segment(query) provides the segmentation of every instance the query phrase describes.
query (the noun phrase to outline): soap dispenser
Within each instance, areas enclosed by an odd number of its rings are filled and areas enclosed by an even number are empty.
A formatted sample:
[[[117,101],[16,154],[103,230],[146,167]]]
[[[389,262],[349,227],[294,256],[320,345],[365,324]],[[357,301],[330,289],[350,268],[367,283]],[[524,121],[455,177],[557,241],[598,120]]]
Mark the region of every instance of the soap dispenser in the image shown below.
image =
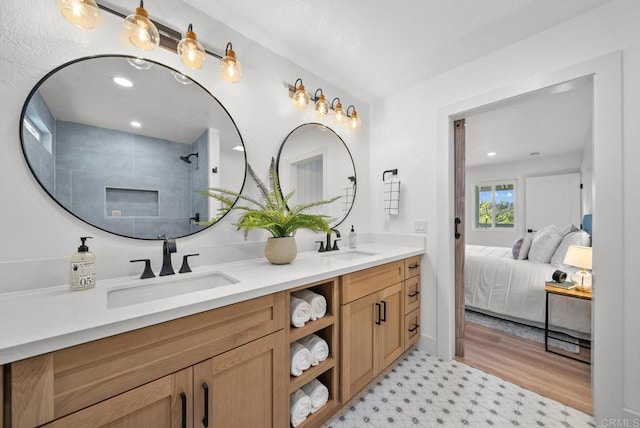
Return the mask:
[[[357,245],[357,236],[353,226],[352,224],[350,232],[348,236],[348,244],[350,249],[355,249]]]
[[[95,286],[96,269],[96,258],[94,253],[90,252],[86,242],[87,239],[91,239],[91,237],[81,237],[81,245],[78,249],[78,252],[72,255],[70,261],[70,288],[73,290],[82,290],[92,288]]]

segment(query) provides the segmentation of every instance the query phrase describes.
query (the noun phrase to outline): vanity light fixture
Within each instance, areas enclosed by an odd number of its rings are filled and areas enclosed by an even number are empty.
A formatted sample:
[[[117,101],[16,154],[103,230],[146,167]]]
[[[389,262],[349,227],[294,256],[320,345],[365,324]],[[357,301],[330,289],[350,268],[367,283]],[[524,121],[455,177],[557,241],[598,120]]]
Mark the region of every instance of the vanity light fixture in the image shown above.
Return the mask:
[[[99,8],[95,0],[57,0],[57,7],[65,19],[79,28],[88,29],[93,29],[95,26],[99,16]]]
[[[315,105],[315,111],[317,116],[322,117],[326,117],[329,113],[330,107],[326,100],[321,88],[316,90],[314,95]]]
[[[310,96],[306,91],[301,79],[299,78],[295,81],[294,85],[294,91],[293,95],[291,99],[294,106],[299,110],[305,110],[308,106],[310,102]],[[301,83],[298,85],[298,81]]]
[[[340,124],[344,123],[347,121],[347,117],[342,107],[342,105],[339,98],[337,97],[332,100],[331,107],[335,112],[334,118],[334,122]],[[334,107],[334,103],[337,99],[337,105],[336,103]]]
[[[177,52],[180,56],[183,64],[193,69],[199,69],[202,67],[206,54],[204,48],[201,43],[197,41],[196,35],[192,28],[192,24],[189,24],[185,37],[177,44]]]
[[[355,108],[352,104],[348,106],[346,114],[348,118],[348,126],[349,130],[354,131],[358,131],[361,127],[361,121]],[[353,109],[351,113],[349,113],[349,109]]]
[[[198,41],[190,23],[185,37],[182,37],[180,32],[169,27],[151,20],[148,13],[144,8],[143,0],[140,0],[140,5],[133,14],[127,15],[99,3],[95,0],[57,0],[57,7],[68,21],[83,28],[94,28],[100,9],[124,19],[124,25],[127,39],[136,47],[146,50],[153,50],[157,45],[180,55],[184,64],[192,68],[200,68],[207,54],[220,60],[220,70],[222,78],[226,81],[233,83],[238,82],[242,75],[242,69],[230,42],[226,46],[224,56],[208,50]],[[150,68],[151,63],[141,58],[128,61],[133,67],[143,70]],[[93,17],[93,22],[87,24],[77,20],[84,16]]]
[[[144,50],[152,50],[160,44],[160,35],[158,30],[154,23],[149,19],[149,15],[143,6],[143,0],[140,0],[140,6],[136,8],[136,12],[125,17],[124,26],[129,41],[135,46]]]
[[[220,69],[222,78],[226,81],[232,83],[236,83],[240,80],[242,73],[242,68],[240,63],[237,59],[235,53],[232,48],[232,44],[229,42],[226,47],[225,52],[225,56],[221,58],[220,63]]]
[[[192,80],[188,77],[183,74],[176,71],[172,71],[171,73],[175,80],[179,83],[184,85],[188,85],[192,83]]]

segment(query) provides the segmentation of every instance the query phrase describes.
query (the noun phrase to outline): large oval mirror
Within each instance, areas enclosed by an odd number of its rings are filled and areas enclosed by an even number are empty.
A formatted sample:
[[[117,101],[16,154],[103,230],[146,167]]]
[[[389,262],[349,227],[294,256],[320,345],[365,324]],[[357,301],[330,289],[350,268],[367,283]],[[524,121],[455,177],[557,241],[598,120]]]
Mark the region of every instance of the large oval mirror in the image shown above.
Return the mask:
[[[204,229],[196,222],[209,220],[217,216],[218,202],[197,192],[210,187],[221,187],[241,192],[247,167],[242,138],[233,120],[222,104],[198,83],[170,68],[156,62],[129,57],[108,55],[84,58],[62,65],[45,76],[31,92],[24,106],[20,124],[22,147],[29,166],[40,184],[54,200],[78,218],[105,231],[132,238],[157,239],[161,235],[180,238]]]
[[[351,210],[355,199],[357,181],[354,163],[350,152],[341,137],[329,127],[318,123],[308,123],[299,126],[289,133],[281,145],[277,160],[277,169],[281,185],[281,190],[285,195],[294,190],[296,191],[290,201],[292,205],[329,199],[336,196],[343,196],[333,203],[313,208],[309,213],[328,215],[334,219],[331,223],[331,227],[336,227],[343,222]]]

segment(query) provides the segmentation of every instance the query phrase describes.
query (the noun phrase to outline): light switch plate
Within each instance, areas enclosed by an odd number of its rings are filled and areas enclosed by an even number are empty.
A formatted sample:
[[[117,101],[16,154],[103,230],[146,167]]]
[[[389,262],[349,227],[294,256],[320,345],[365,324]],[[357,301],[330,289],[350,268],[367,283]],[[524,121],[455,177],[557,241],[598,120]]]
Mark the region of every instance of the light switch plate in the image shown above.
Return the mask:
[[[414,223],[414,232],[417,233],[425,233],[426,235],[427,229],[427,224],[426,220],[415,220]]]

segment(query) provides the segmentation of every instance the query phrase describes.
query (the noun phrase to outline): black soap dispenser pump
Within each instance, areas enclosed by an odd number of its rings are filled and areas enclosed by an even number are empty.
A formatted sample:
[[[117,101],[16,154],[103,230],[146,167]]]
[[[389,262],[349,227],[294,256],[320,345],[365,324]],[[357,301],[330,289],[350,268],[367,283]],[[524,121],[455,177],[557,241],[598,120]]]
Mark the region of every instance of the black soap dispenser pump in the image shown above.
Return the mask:
[[[73,290],[83,290],[93,288],[96,282],[96,258],[95,254],[89,251],[89,248],[86,244],[86,240],[92,237],[80,237],[81,244],[78,248],[78,252],[72,255],[70,261],[70,288]]]

